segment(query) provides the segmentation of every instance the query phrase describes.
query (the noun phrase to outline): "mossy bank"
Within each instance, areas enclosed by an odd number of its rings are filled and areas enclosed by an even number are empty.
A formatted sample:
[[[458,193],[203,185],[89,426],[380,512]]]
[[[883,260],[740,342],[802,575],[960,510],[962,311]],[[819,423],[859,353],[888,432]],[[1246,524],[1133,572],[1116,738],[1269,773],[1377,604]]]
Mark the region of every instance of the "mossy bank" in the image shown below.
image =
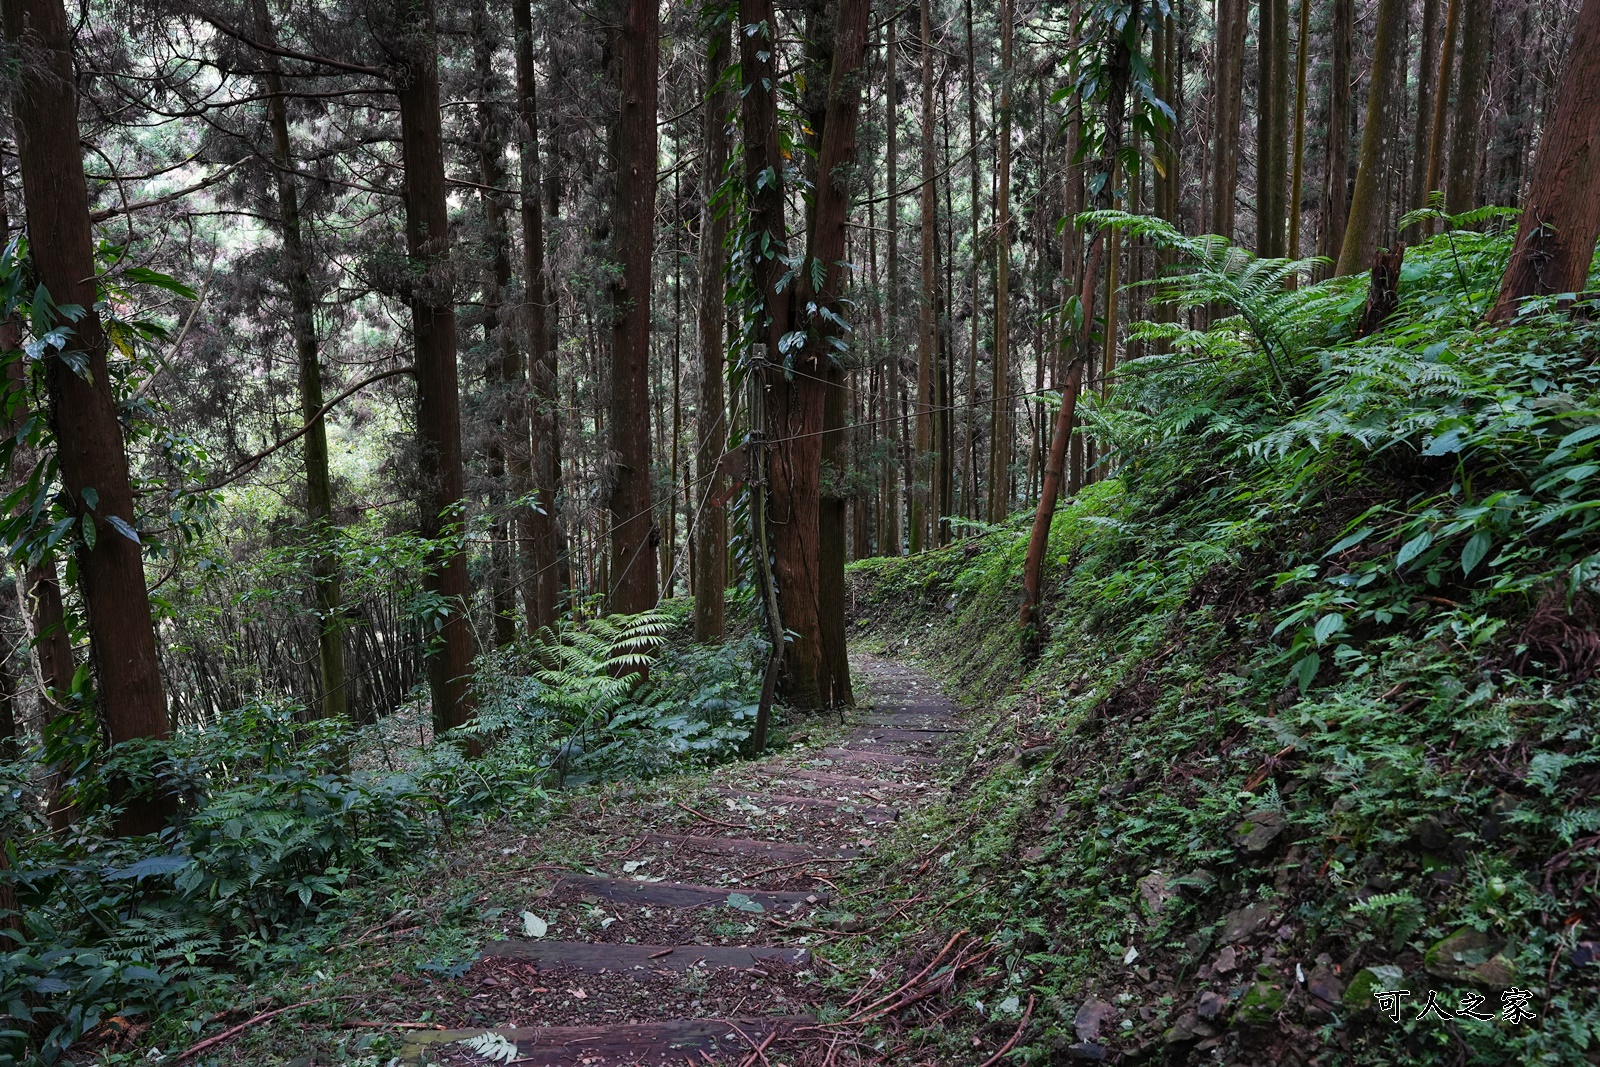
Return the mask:
[[[1600,754],[1595,717],[1596,615],[1600,333],[1589,319],[1553,310],[1509,330],[1479,328],[1504,242],[1464,231],[1434,242],[1406,265],[1401,313],[1376,337],[1351,339],[1360,279],[1321,285],[1299,296],[1282,327],[1294,360],[1276,381],[1241,323],[1168,333],[1174,352],[1132,365],[1114,400],[1091,414],[1091,429],[1112,456],[1108,474],[1057,513],[1047,559],[1045,627],[1034,642],[1016,628],[1026,517],[926,555],[854,565],[854,638],[923,658],[975,712],[969,764],[946,805],[904,834],[902,862],[887,873],[898,894],[942,902],[940,922],[993,936],[1010,994],[991,994],[925,1034],[955,1055],[978,1026],[1011,1033],[1033,999],[1019,1062],[1600,1063]]]

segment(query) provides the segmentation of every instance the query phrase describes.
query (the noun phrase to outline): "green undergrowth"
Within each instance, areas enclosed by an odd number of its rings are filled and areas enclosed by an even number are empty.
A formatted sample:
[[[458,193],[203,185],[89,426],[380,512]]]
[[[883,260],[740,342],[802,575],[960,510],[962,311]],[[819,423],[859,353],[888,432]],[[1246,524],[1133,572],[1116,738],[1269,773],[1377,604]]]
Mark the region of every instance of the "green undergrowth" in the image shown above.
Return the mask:
[[[1506,252],[1505,238],[1461,229],[1414,251],[1404,268],[1401,311],[1374,337],[1352,339],[1366,279],[1325,282],[1277,303],[1272,367],[1249,321],[1233,318],[1202,332],[1150,326],[1169,352],[1126,364],[1120,391],[1088,414],[1089,426],[1113,457],[1108,477],[1062,505],[1048,542],[1044,628],[1035,647],[1016,627],[1026,519],[920,557],[854,565],[855,634],[885,650],[921,655],[976,712],[979,723],[950,801],[905,829],[886,875],[896,897],[938,902],[940,928],[971,927],[1001,946],[987,985],[923,1037],[959,1061],[977,1034],[995,1048],[1035,999],[1018,1060],[1045,1064],[1104,1054],[1130,1063],[1600,1063],[1600,682],[1600,584],[1600,330],[1584,307],[1536,309],[1511,328],[1480,327]],[[874,937],[922,942],[914,915],[888,922]],[[1409,990],[1391,1019],[1378,992]]]
[[[317,962],[368,912],[395,913],[432,864],[506,820],[527,829],[561,816],[572,790],[695,772],[740,758],[753,725],[765,645],[748,635],[711,648],[689,640],[688,603],[679,601],[643,616],[572,621],[532,646],[507,649],[478,664],[478,720],[451,738],[425,745],[426,701],[363,729],[310,719],[293,704],[256,701],[159,744],[125,745],[68,767],[79,816],[69,830],[53,833],[43,817],[44,798],[27,762],[0,763],[0,822],[6,854],[0,873],[14,888],[19,911],[0,914],[9,929],[0,934],[0,1065],[137,1059],[150,1051],[145,1029],[156,1019],[162,1049],[189,1043],[170,1021],[198,1022],[195,1011],[255,998],[290,974],[316,985]],[[110,782],[118,780],[175,797],[176,814],[158,837],[116,837]]]

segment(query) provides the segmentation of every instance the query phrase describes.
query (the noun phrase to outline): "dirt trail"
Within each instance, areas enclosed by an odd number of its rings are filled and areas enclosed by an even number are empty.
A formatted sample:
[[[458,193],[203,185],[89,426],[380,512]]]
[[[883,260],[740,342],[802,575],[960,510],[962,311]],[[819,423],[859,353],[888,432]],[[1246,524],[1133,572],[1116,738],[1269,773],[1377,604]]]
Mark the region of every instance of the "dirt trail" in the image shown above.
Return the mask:
[[[407,1039],[402,1064],[462,1067],[507,1062],[534,1067],[707,1063],[770,1067],[834,1061],[841,1028],[817,1026],[815,1012],[826,996],[808,943],[834,894],[830,873],[871,850],[897,817],[936,785],[940,750],[958,735],[956,711],[924,673],[886,660],[861,656],[853,667],[873,694],[873,707],[835,747],[795,749],[761,762],[722,768],[699,794],[661,807],[642,823],[636,810],[615,828],[616,849],[588,874],[549,874],[531,906],[507,908],[504,940],[487,942],[460,981],[458,1010],[442,1018],[509,1020],[509,1026],[418,1032]]]

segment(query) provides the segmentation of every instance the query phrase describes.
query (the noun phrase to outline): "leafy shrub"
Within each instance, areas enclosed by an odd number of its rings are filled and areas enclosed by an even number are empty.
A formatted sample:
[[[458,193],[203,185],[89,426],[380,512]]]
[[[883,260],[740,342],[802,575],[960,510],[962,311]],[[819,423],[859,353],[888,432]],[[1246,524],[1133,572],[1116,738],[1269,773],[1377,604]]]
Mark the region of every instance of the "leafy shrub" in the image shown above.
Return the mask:
[[[753,637],[713,647],[691,645],[661,649],[670,626],[664,614],[656,612],[630,617],[598,617],[545,633],[529,652],[501,652],[504,663],[524,655],[542,665],[526,677],[498,667],[481,673],[486,688],[476,722],[465,731],[496,744],[494,761],[501,774],[516,769],[535,780],[574,783],[610,776],[649,774],[732,759],[752,731],[759,680],[756,665],[764,655],[765,644]]]

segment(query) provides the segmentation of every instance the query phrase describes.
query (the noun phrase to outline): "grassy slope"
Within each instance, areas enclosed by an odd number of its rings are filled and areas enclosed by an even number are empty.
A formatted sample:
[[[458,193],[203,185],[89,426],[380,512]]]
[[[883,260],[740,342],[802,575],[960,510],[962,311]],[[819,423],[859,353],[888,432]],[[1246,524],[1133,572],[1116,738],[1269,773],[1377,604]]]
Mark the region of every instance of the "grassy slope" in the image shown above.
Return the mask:
[[[1023,1042],[1030,1062],[1066,1062],[1086,1001],[1111,1005],[1098,1036],[1112,1058],[1253,1063],[1600,1063],[1599,749],[1595,719],[1593,575],[1600,539],[1591,525],[1599,350],[1592,325],[1561,319],[1495,335],[1475,329],[1503,247],[1460,234],[1454,254],[1442,240],[1407,268],[1408,305],[1385,335],[1355,344],[1343,332],[1361,293],[1349,283],[1306,296],[1300,307],[1301,372],[1294,409],[1275,399],[1240,337],[1188,338],[1203,362],[1156,361],[1099,424],[1133,462],[1059,513],[1049,550],[1048,634],[1031,660],[1014,625],[1025,531],[1020,523],[917,559],[864,561],[853,569],[857,638],[924,656],[980,716],[970,766],[945,809],[910,829],[889,882],[947,905],[944,921],[996,936],[1013,979],[1005,1009],[1039,998]],[[1470,992],[1493,1014],[1507,986],[1531,993],[1532,1022],[1415,1019],[1432,988],[1452,1016]],[[959,1060],[977,1026],[991,1039],[1014,1030],[1016,1011],[972,1008],[930,1034]],[[1389,987],[1413,992],[1397,1024],[1376,1011],[1371,993]]]

